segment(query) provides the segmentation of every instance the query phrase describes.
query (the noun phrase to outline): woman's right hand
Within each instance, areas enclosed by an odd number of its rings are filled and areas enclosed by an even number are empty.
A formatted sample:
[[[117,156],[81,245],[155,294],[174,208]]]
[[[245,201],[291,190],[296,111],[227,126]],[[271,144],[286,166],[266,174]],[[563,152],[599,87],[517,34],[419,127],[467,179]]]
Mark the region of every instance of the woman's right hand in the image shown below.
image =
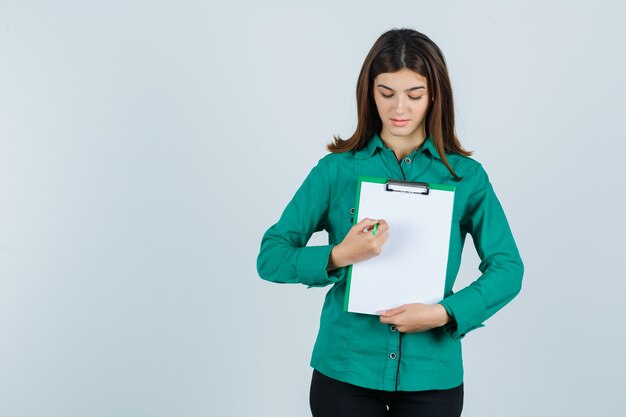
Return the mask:
[[[365,218],[353,226],[342,241],[332,249],[329,260],[327,270],[330,270],[360,262],[374,257],[380,254],[384,243],[386,242],[389,236],[388,232],[389,226],[385,220],[376,220]],[[372,232],[373,227],[378,222],[378,228],[375,236]]]

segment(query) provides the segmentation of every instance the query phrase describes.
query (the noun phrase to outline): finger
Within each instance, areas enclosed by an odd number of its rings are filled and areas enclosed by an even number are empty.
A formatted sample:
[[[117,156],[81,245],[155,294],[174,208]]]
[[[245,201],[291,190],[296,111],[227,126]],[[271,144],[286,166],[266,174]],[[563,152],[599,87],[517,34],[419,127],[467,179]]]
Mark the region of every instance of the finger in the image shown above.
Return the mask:
[[[392,317],[388,317],[381,315],[380,316],[380,322],[384,324],[395,324],[394,322],[394,318]]]
[[[381,220],[379,221],[378,232],[380,233],[385,232],[389,230],[389,225],[388,223]]]
[[[405,309],[405,307],[404,306],[400,306],[392,309],[384,310],[380,312],[381,316],[389,317],[402,313]]]
[[[374,224],[378,223],[379,221],[374,219],[366,218],[363,219],[354,226],[358,226],[361,230],[368,228],[368,229],[374,226]]]
[[[380,238],[385,240],[388,239],[389,235],[390,235],[388,230],[384,230],[376,234],[378,235],[376,236],[380,235]]]

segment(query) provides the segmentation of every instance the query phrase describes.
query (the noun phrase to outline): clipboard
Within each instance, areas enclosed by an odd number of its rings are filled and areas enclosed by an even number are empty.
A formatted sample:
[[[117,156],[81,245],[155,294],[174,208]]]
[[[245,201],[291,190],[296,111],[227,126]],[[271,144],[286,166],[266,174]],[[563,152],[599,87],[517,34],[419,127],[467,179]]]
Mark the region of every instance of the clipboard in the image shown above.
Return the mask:
[[[345,295],[344,311],[358,313],[378,315],[380,311],[411,303],[433,304],[442,300],[444,294],[455,190],[455,186],[418,182],[411,182],[372,177],[360,177],[357,187],[355,210],[355,223],[365,218],[384,219],[389,225],[389,238],[383,246],[381,254],[375,257],[349,266],[347,272],[347,283]]]

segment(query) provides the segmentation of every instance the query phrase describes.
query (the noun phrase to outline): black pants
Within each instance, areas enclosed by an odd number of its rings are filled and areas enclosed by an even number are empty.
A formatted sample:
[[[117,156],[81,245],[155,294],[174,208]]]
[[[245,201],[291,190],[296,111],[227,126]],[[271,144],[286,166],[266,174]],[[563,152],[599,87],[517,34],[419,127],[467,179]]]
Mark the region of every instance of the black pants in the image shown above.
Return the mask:
[[[363,388],[336,380],[314,370],[310,390],[310,405],[313,417],[460,417],[463,406],[463,384],[451,389],[420,391],[398,391],[392,392]]]

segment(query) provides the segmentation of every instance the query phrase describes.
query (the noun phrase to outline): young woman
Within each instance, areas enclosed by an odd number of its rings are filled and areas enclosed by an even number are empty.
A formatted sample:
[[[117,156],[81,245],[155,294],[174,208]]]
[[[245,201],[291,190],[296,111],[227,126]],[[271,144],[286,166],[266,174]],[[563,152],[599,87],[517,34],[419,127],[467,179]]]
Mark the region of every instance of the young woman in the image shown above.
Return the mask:
[[[327,148],[331,151],[312,170],[285,209],[278,222],[268,229],[263,237],[257,263],[258,272],[263,279],[280,283],[301,283],[310,287],[332,285],[326,296],[311,363],[314,369],[310,391],[310,405],[314,416],[460,416],[463,404],[463,373],[460,340],[514,298],[521,289],[523,265],[504,213],[484,170],[461,145],[455,134],[453,97],[444,57],[439,48],[425,35],[410,29],[395,29],[385,33],[376,41],[364,62],[357,83],[358,124],[355,133],[347,141],[337,137]],[[353,217],[357,180],[361,175],[456,186],[444,298],[436,305],[408,304],[383,312],[378,316],[343,312],[347,266],[380,255],[387,239],[393,239],[393,225],[382,219],[364,219],[355,225]],[[464,241],[469,232],[480,257],[480,276],[468,286],[455,293],[452,289],[459,269]],[[329,244],[324,246],[305,246],[313,232],[328,231]],[[377,234],[367,232],[377,223]]]

